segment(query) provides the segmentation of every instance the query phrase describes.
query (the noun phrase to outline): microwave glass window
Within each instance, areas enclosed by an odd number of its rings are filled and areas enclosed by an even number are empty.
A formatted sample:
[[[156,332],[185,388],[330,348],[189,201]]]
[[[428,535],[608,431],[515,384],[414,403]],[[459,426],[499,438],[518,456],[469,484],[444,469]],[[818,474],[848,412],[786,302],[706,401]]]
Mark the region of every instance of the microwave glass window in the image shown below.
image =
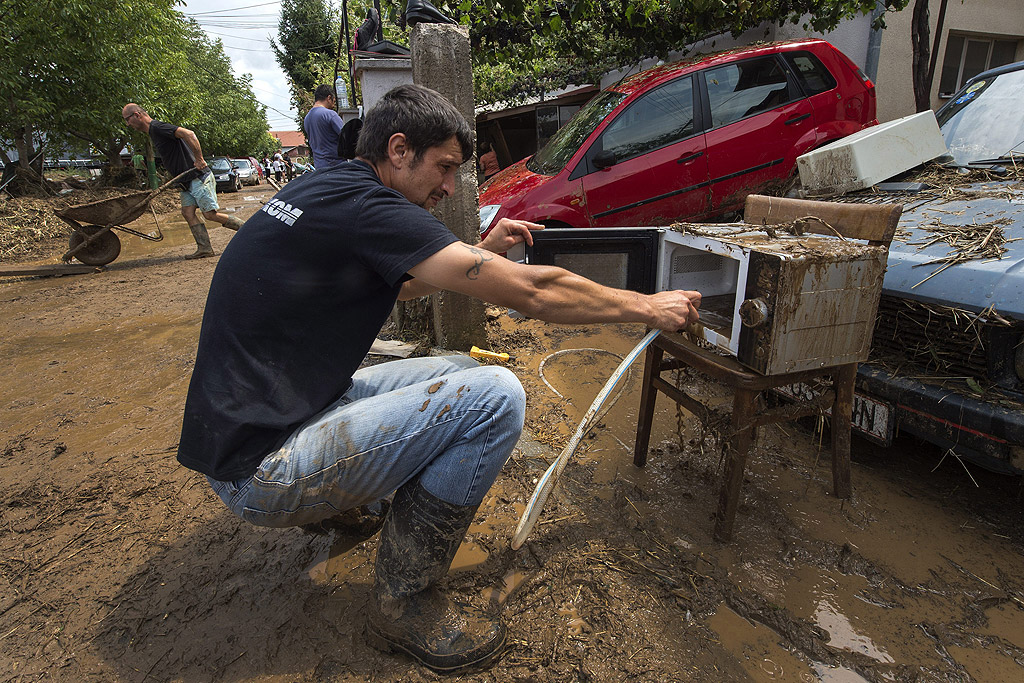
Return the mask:
[[[554,255],[554,265],[558,266],[603,285],[620,289],[627,289],[628,263],[629,253],[617,252],[619,253],[562,253]]]

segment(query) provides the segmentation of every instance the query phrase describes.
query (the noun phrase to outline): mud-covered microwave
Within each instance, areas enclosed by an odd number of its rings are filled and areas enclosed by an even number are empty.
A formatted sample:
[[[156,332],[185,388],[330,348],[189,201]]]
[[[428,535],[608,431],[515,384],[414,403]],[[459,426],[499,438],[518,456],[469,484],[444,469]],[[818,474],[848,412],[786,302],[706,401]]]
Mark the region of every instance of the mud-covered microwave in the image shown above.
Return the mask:
[[[867,360],[886,261],[886,249],[863,241],[826,235],[796,235],[747,224],[682,224],[667,228],[551,228],[534,233],[533,247],[522,245],[508,253],[508,258],[528,263],[559,266],[605,285],[647,293],[676,289],[696,290],[702,293],[701,324],[692,332],[761,374],[776,374]]]

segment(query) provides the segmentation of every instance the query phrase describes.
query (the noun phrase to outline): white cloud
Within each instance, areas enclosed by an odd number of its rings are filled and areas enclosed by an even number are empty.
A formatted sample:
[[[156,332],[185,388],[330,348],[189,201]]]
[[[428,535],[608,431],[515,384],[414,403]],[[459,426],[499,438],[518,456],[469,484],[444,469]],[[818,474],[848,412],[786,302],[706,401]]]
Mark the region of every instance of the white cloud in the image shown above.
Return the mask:
[[[270,46],[270,38],[276,36],[280,10],[280,0],[191,0],[179,9],[183,14],[196,20],[211,39],[220,39],[236,76],[250,74],[253,79],[253,96],[267,107],[267,116],[271,130],[296,130],[296,111],[290,104],[286,77],[277,62]]]

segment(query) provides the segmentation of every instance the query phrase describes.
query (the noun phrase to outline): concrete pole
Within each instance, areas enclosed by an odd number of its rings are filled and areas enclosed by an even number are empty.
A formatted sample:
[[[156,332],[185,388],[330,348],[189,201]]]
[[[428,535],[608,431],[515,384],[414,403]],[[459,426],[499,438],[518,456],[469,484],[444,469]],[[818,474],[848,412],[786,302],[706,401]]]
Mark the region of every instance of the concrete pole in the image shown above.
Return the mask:
[[[468,28],[456,25],[419,23],[411,31],[410,39],[414,83],[436,90],[454,104],[475,130],[473,85]],[[486,346],[485,305],[479,300],[452,292],[441,292],[433,296],[434,329],[437,343],[444,348],[468,351],[472,345]],[[459,239],[469,244],[476,244],[479,240],[478,182],[474,155],[457,172],[454,192],[433,210],[434,215],[448,226]]]

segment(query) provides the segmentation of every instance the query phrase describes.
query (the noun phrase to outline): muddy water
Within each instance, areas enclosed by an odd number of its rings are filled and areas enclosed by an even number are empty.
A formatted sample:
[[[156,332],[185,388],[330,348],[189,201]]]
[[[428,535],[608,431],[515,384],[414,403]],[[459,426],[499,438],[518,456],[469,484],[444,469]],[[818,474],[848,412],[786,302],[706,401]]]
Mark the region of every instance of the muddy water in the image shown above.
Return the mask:
[[[195,241],[185,220],[180,214],[166,215],[155,220],[152,214],[147,214],[132,223],[130,227],[134,230],[154,238],[164,236],[158,241],[150,240],[122,231],[117,231],[122,247],[118,260],[149,257],[163,253],[170,248],[183,246],[194,247]],[[228,215],[249,214],[261,205],[257,197],[249,196],[242,201],[223,207],[220,211]],[[226,230],[214,222],[206,221],[208,231]]]
[[[623,499],[637,518],[647,518],[666,531],[663,541],[700,554],[725,571],[734,590],[783,611],[788,621],[819,634],[824,647],[809,653],[806,644],[786,639],[765,613],[740,615],[723,601],[702,622],[714,641],[740,663],[747,676],[754,681],[822,681],[842,683],[906,679],[905,671],[956,671],[977,681],[1024,680],[1024,594],[1007,573],[1021,564],[1020,545],[994,528],[981,529],[965,510],[937,505],[933,497],[908,495],[905,488],[854,465],[854,499],[840,502],[831,497],[828,440],[792,425],[761,430],[745,486],[746,498],[733,544],[717,544],[709,538],[717,480],[713,480],[697,525],[677,513],[678,464],[663,461],[641,470],[632,465],[642,358],[610,395],[603,414],[563,476],[587,480],[590,494],[610,502],[617,486],[628,485],[634,492]],[[527,387],[534,415],[562,415],[560,424],[542,418],[540,427],[557,431],[554,447],[538,466],[545,468],[574,429],[618,363],[642,337],[645,330],[631,326],[576,327],[570,336],[532,321],[501,320],[503,331],[528,329],[542,342],[529,349],[515,349],[516,370]],[[718,473],[719,450],[687,413],[678,414],[673,404],[661,395],[652,434],[652,458],[688,458]],[[530,583],[531,573],[512,567],[481,593],[492,605],[503,605]],[[350,569],[336,550],[310,574],[318,580],[329,580],[333,561],[333,582],[353,571],[352,580],[369,581],[365,566]],[[489,552],[471,539],[461,548],[453,565],[453,574],[485,567]],[[586,622],[571,599],[557,607],[562,630],[568,637],[585,631]],[[687,389],[713,404],[729,404],[724,388],[687,376]],[[499,480],[477,520],[503,514],[522,515],[522,504],[509,511],[495,508],[505,492]],[[535,536],[570,522],[543,515]],[[494,530],[486,522],[474,525],[469,538],[489,537]],[[955,646],[937,644],[936,633],[955,633]],[[761,517],[769,506],[785,517],[774,521]]]
[[[1011,568],[1021,566],[1021,544],[957,507],[938,505],[933,497],[908,495],[905,489],[854,465],[854,499],[840,502],[831,497],[828,440],[793,425],[761,430],[745,487],[749,498],[766,498],[784,514],[790,540],[781,540],[766,532],[755,511],[748,511],[734,543],[722,545],[694,535],[692,524],[664,512],[674,506],[652,504],[653,496],[673,497],[665,467],[636,468],[631,464],[643,359],[639,359],[620,389],[610,394],[605,414],[575,457],[579,466],[590,469],[592,494],[610,501],[613,481],[628,482],[638,493],[625,500],[638,516],[652,518],[688,549],[700,544],[725,569],[736,588],[784,608],[792,620],[821,630],[827,649],[841,654],[840,659],[889,678],[907,666],[925,671],[952,667],[978,681],[1024,680],[1024,596]],[[582,334],[555,340],[536,327],[547,348],[516,357],[526,384],[538,389],[529,395],[543,405],[558,406],[566,415],[565,436],[571,433],[612,371],[644,333],[624,326],[588,327]],[[723,647],[739,660],[750,678],[759,681],[864,681],[860,673],[835,661],[818,661],[783,640],[768,626],[740,616],[723,603],[706,622]],[[718,451],[687,412],[680,414],[666,397],[660,395],[651,442],[689,450],[694,461],[704,460],[717,472]],[[791,545],[801,543],[854,557],[846,567],[812,557],[796,558]],[[724,388],[687,376],[687,389],[712,404],[729,403]],[[936,646],[935,628],[956,630],[962,639],[956,647]],[[509,592],[511,577],[493,589],[498,596]],[[900,442],[883,457],[899,457]],[[528,323],[501,322],[503,329]]]

